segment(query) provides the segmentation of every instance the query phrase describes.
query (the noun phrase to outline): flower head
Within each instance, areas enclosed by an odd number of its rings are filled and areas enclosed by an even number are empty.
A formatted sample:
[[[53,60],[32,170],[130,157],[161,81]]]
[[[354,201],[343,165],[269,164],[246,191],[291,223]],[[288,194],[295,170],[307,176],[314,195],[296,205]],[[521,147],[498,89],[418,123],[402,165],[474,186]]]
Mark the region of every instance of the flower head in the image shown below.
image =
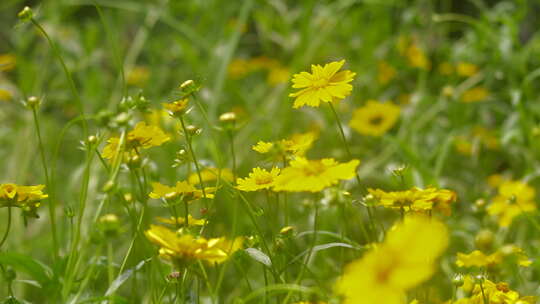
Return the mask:
[[[161,145],[170,140],[170,137],[157,126],[153,125],[148,125],[144,122],[138,122],[133,130],[129,131],[126,137],[125,152],[127,156],[135,153],[135,150],[140,148],[145,149]],[[114,159],[116,156],[119,149],[120,137],[112,137],[108,139],[107,143],[102,152],[102,157],[106,159]]]
[[[389,304],[404,304],[405,292],[430,278],[435,271],[435,261],[441,255],[448,245],[448,233],[446,227],[440,222],[421,216],[405,217],[404,222],[398,224],[388,232],[384,242],[368,252],[361,258],[347,265],[342,276],[337,283],[336,288],[337,292],[345,297],[345,304],[359,303],[372,304],[384,303]]]
[[[341,180],[352,179],[355,175],[356,169],[360,162],[359,160],[352,160],[346,163],[339,163],[331,158],[327,158],[319,160],[309,160],[303,157],[297,157],[290,162],[290,166],[282,169],[281,174],[276,178],[273,190],[278,191],[283,191],[300,192],[304,191],[313,192],[318,192],[328,187],[336,184]]]
[[[437,210],[448,216],[451,214],[451,204],[456,201],[457,196],[455,192],[450,190],[431,187],[424,189],[414,187],[408,190],[386,192],[379,189],[368,189],[371,196],[375,201],[377,205],[393,209],[400,209],[409,212],[424,212],[432,210]]]
[[[360,134],[372,136],[381,136],[394,126],[400,114],[400,108],[390,102],[386,102],[384,103],[373,100],[368,100],[366,105],[355,110],[349,125]]]
[[[312,132],[300,133],[296,133],[292,135],[288,138],[279,140],[274,142],[269,142],[259,141],[256,145],[252,146],[252,149],[257,152],[263,154],[271,152],[275,152],[281,156],[287,155],[300,156],[304,156],[307,151],[311,148],[314,142],[318,136],[317,132],[311,131]]]
[[[264,189],[268,189],[274,186],[274,182],[277,176],[279,175],[280,169],[276,167],[273,168],[269,171],[256,167],[252,171],[247,178],[237,178],[237,184],[238,184],[237,188],[242,191],[255,191]]]
[[[48,198],[48,195],[43,193],[44,185],[24,186],[11,183],[0,184],[0,207],[17,207],[22,209],[25,214],[33,217],[37,217],[36,209],[40,206],[42,200]]]
[[[182,216],[180,217],[173,217],[167,218],[159,217],[155,218],[160,222],[165,224],[174,225],[184,225],[186,218]],[[190,226],[203,226],[207,223],[206,219],[199,219],[195,218],[189,214],[188,215],[188,223],[186,223]]]
[[[471,103],[485,101],[489,96],[489,92],[486,88],[482,87],[474,87],[463,92],[461,96],[461,101],[465,103]]]
[[[172,261],[178,266],[188,264],[197,260],[206,261],[210,263],[221,263],[228,259],[233,253],[241,248],[243,241],[242,237],[234,240],[228,240],[224,238],[216,238],[206,239],[202,237],[197,237],[191,234],[180,231],[176,232],[162,226],[152,225],[145,232],[146,237],[153,243],[160,247],[159,252],[161,257]]]
[[[293,88],[302,90],[290,94],[289,97],[295,97],[293,108],[298,108],[306,105],[314,107],[318,107],[321,101],[325,102],[329,102],[341,100],[350,95],[353,87],[349,84],[353,79],[356,74],[348,70],[338,72],[344,64],[345,60],[333,62],[323,65],[311,65],[311,73],[303,72],[293,75]]]
[[[517,181],[506,180],[501,182],[498,188],[498,194],[493,199],[492,203],[487,207],[487,211],[489,214],[497,217],[499,225],[503,227],[508,227],[515,217],[525,212],[530,212],[536,210],[536,204],[534,201],[536,193],[535,194],[535,189],[525,183]]]
[[[168,103],[164,103],[162,104],[165,109],[169,111],[172,115],[180,115],[184,114],[187,110],[188,104],[189,104],[189,100],[188,98],[184,98],[179,100]]]
[[[157,182],[152,183],[153,190],[149,195],[150,198],[157,199],[169,199],[176,198],[181,196],[183,200],[190,202],[202,198],[206,193],[206,198],[214,198],[213,194],[209,194],[215,191],[215,187],[208,187],[204,188],[204,192],[200,189],[198,189],[194,186],[185,181],[178,181],[174,187],[167,186]]]
[[[505,258],[513,257],[516,261],[519,266],[526,267],[530,266],[532,262],[520,247],[513,245],[506,245],[501,247],[495,252],[491,254],[486,254],[478,250],[475,250],[468,254],[461,253],[457,253],[457,257],[456,264],[459,267],[485,267],[489,268],[494,267],[502,263]]]

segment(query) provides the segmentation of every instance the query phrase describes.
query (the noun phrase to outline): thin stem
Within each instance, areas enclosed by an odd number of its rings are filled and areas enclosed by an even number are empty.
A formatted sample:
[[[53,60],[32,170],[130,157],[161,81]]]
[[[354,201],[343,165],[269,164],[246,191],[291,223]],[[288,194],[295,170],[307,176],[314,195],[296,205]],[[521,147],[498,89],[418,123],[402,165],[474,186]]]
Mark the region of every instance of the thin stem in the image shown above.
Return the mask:
[[[200,184],[203,195],[203,198],[206,198],[205,188],[201,174],[200,168],[197,159],[193,150],[191,141],[191,137],[189,133],[186,128],[184,120],[182,116],[179,117],[184,134],[188,147],[189,150],[196,169],[199,180],[199,184]]]
[[[236,181],[237,173],[237,168],[235,152],[234,143],[234,131],[230,130],[228,132],[230,142],[230,146],[232,161],[233,180]]]
[[[8,216],[6,230],[3,236],[1,241],[0,242],[0,249],[4,243],[7,239],[11,226],[12,211],[11,208],[13,207],[9,206],[8,207]]]
[[[32,109],[34,123],[35,125],[41,159],[42,164],[44,172],[47,189],[51,189],[53,188],[50,181],[48,170],[47,163],[44,150],[43,141],[41,135],[40,126],[39,121],[37,115],[37,107],[33,106]],[[58,242],[56,228],[56,218],[55,214],[56,206],[56,201],[53,196],[49,201],[48,207],[50,220],[53,245],[53,256],[55,260],[58,255]]]

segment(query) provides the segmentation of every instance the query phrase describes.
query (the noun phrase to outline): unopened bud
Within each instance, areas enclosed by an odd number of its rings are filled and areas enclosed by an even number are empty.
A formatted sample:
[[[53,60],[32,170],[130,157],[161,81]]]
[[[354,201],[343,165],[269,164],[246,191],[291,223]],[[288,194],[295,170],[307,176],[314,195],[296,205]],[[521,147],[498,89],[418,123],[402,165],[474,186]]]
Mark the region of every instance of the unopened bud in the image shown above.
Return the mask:
[[[193,125],[188,125],[187,127],[186,125],[186,130],[189,134],[190,136],[194,136],[199,134],[203,131],[201,129]]]
[[[132,193],[125,193],[123,196],[124,200],[128,203],[129,203],[133,202],[133,197]]]
[[[41,102],[40,99],[34,96],[31,96],[27,98],[26,102],[26,106],[31,109],[35,109],[38,108]]]
[[[235,113],[233,112],[228,112],[224,113],[219,116],[219,120],[222,122],[227,123],[231,123],[236,121],[237,119],[237,117]]]
[[[483,251],[488,251],[491,247],[493,243],[494,239],[494,235],[492,231],[485,229],[483,230],[482,230],[476,235],[475,240],[475,244],[477,248]]]
[[[20,20],[24,21],[28,21],[33,18],[33,11],[30,7],[26,6],[25,6],[17,15]]]
[[[110,191],[114,188],[115,184],[114,181],[110,180],[106,182],[102,188],[103,193],[104,192],[108,192]]]
[[[87,142],[92,145],[97,143],[97,137],[93,135],[92,135],[87,138]]]

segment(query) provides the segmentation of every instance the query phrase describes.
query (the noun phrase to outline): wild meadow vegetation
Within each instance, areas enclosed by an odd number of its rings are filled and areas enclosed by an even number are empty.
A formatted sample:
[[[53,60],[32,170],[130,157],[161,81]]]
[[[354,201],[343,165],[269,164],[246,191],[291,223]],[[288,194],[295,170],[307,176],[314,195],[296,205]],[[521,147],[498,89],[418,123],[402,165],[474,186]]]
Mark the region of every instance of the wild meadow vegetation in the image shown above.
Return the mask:
[[[344,0],[322,1],[254,0],[232,1],[208,0],[72,0],[36,1],[4,0],[0,2],[0,274],[0,303],[191,303],[502,304],[535,304],[540,293],[540,218],[537,189],[540,185],[540,5],[537,1],[439,0]]]

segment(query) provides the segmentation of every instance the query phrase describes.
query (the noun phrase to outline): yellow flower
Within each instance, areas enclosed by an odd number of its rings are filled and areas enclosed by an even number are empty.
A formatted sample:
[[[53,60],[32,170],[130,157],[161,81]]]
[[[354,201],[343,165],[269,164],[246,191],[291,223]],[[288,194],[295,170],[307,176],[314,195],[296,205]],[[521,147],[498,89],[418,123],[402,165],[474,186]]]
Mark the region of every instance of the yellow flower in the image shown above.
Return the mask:
[[[14,207],[21,208],[25,215],[33,217],[38,217],[36,210],[40,205],[41,200],[48,198],[48,195],[43,193],[44,185],[24,186],[11,183],[0,184],[0,207]]]
[[[194,187],[194,186],[185,181],[178,181],[174,187],[167,186],[157,182],[151,184],[153,188],[152,192],[150,192],[149,197],[155,199],[171,199],[176,198],[181,196],[183,200],[190,202],[198,199],[203,198],[203,191]],[[205,190],[206,198],[212,198],[215,196],[211,193],[217,190],[213,187],[207,187],[203,189]]]
[[[524,297],[520,296],[518,292],[511,290],[508,284],[503,282],[495,283],[487,279],[482,279],[474,283],[473,283],[470,291],[464,290],[467,293],[471,293],[470,297],[458,299],[458,300],[450,303],[455,304],[530,304],[536,304],[536,297],[530,296],[526,296]]]
[[[242,191],[256,191],[264,189],[268,189],[274,186],[274,182],[276,178],[279,175],[280,169],[276,167],[272,168],[270,172],[264,169],[257,167],[252,169],[252,171],[247,178],[237,178],[237,188]]]
[[[267,82],[271,85],[276,85],[284,83],[287,83],[290,77],[290,70],[284,67],[278,66],[279,67],[275,67],[271,68],[267,77]]]
[[[486,88],[482,87],[475,87],[464,91],[461,97],[461,101],[465,103],[481,102],[487,99],[489,95],[489,91]]]
[[[13,96],[11,92],[7,90],[3,89],[0,88],[0,101],[8,101],[12,100]]]
[[[233,181],[233,174],[231,170],[227,168],[221,169],[208,167],[209,168],[202,169],[200,173],[203,183],[216,180],[219,178],[222,180],[229,182]],[[187,180],[189,184],[199,184],[200,180],[198,174],[195,172],[190,174]]]
[[[233,59],[230,63],[228,67],[228,74],[231,78],[236,79],[244,77],[247,74],[251,71],[249,63],[247,60],[239,58],[235,59]]]
[[[479,250],[475,250],[469,254],[457,253],[457,257],[456,264],[459,267],[494,267],[502,263],[505,258],[510,257],[514,257],[516,261],[519,266],[526,267],[530,266],[532,262],[520,247],[513,245],[506,245],[501,247],[495,252],[491,254],[487,255],[480,251]]]
[[[173,225],[183,225],[185,221],[185,217],[181,216],[181,217],[174,218],[176,217],[165,218],[161,217],[156,217],[157,220],[162,223]],[[199,219],[192,217],[189,213],[188,215],[188,225],[191,226],[202,226],[206,225],[207,221],[204,219]]]
[[[457,64],[456,71],[459,76],[469,77],[475,75],[478,71],[479,69],[477,65],[471,63],[465,62],[460,62]]]
[[[405,297],[406,291],[420,284],[430,278],[435,271],[436,267],[435,263],[437,259],[444,251],[448,244],[448,233],[446,227],[441,222],[420,216],[406,217],[404,222],[398,224],[388,232],[384,243],[369,251],[361,258],[347,265],[342,276],[337,282],[336,291],[345,297],[343,304],[354,304],[358,303],[371,304],[401,304],[406,303]]]
[[[431,66],[431,64],[424,51],[419,47],[415,44],[413,42],[406,50],[405,56],[407,57],[409,65],[413,67],[422,69],[429,70]]]
[[[379,189],[368,189],[369,193],[378,205],[388,208],[395,209],[401,209],[407,212],[411,211],[416,212],[423,212],[432,210],[436,210],[448,216],[451,214],[451,204],[456,201],[457,196],[455,192],[447,189],[438,189],[431,187],[424,189],[414,187],[408,190],[387,192]]]
[[[535,189],[525,183],[518,181],[504,180],[498,187],[498,195],[494,197],[492,203],[487,208],[487,212],[491,215],[498,217],[498,222],[501,227],[508,227],[515,217],[525,212],[530,212],[536,210],[536,203],[534,202],[535,196]]]
[[[0,71],[9,71],[14,69],[16,62],[16,58],[14,55],[10,54],[0,54]]]
[[[459,153],[466,156],[472,156],[474,153],[473,145],[467,137],[463,136],[456,136],[454,140],[454,144],[457,151]]]
[[[397,73],[395,68],[387,63],[383,61],[382,61],[378,63],[378,73],[377,78],[378,82],[382,85],[386,85],[388,83],[393,79],[394,79]]]
[[[147,82],[150,76],[150,72],[148,68],[143,66],[136,66],[130,70],[127,75],[126,80],[126,81],[128,85],[139,86],[139,87],[144,86]]]
[[[267,153],[271,150],[274,145],[274,143],[273,142],[269,142],[259,141],[256,145],[252,146],[252,149],[257,152],[263,154]]]
[[[337,72],[344,65],[345,60],[332,62],[323,66],[315,65],[311,66],[312,73],[304,72],[293,75],[293,88],[302,90],[289,94],[290,97],[295,97],[293,108],[298,108],[306,105],[314,107],[318,107],[321,101],[326,102],[338,101],[350,95],[353,87],[349,84],[353,79],[356,74],[348,70]]]
[[[184,98],[170,103],[162,103],[163,107],[167,110],[173,115],[181,115],[185,113],[187,109],[189,101],[189,99],[188,98]]]
[[[314,192],[318,192],[328,187],[336,184],[341,180],[352,179],[355,175],[356,169],[360,162],[359,160],[352,160],[346,163],[339,163],[331,158],[327,158],[319,160],[309,160],[303,157],[297,157],[290,162],[290,166],[282,169],[281,173],[275,180],[274,191],[283,191],[300,192],[305,191]]]
[[[377,136],[381,136],[394,126],[400,114],[400,108],[388,101],[388,102],[383,103],[373,100],[368,100],[366,105],[357,109],[353,113],[352,118],[349,124],[352,128],[362,135]]]
[[[452,65],[448,62],[443,62],[438,66],[438,70],[440,74],[445,75],[451,75],[454,71],[454,69]]]
[[[186,265],[197,260],[206,261],[210,263],[221,263],[228,259],[231,255],[242,247],[243,239],[237,238],[231,241],[224,238],[216,238],[206,239],[202,237],[196,237],[187,233],[175,232],[163,226],[151,225],[149,230],[145,230],[146,237],[153,243],[160,247],[159,252],[161,257],[172,261],[178,266]]]
[[[499,148],[499,142],[498,138],[494,135],[494,132],[490,130],[480,126],[475,126],[472,132],[473,136],[479,138],[481,142],[486,148],[491,150],[495,150]]]
[[[134,152],[135,149],[142,148],[147,149],[155,146],[159,146],[170,140],[170,137],[157,126],[153,125],[148,125],[144,122],[138,122],[134,129],[127,133],[125,152],[129,155]],[[120,137],[112,137],[106,142],[108,143],[104,148],[102,152],[102,157],[106,159],[114,159],[118,149],[118,145],[120,141]]]

